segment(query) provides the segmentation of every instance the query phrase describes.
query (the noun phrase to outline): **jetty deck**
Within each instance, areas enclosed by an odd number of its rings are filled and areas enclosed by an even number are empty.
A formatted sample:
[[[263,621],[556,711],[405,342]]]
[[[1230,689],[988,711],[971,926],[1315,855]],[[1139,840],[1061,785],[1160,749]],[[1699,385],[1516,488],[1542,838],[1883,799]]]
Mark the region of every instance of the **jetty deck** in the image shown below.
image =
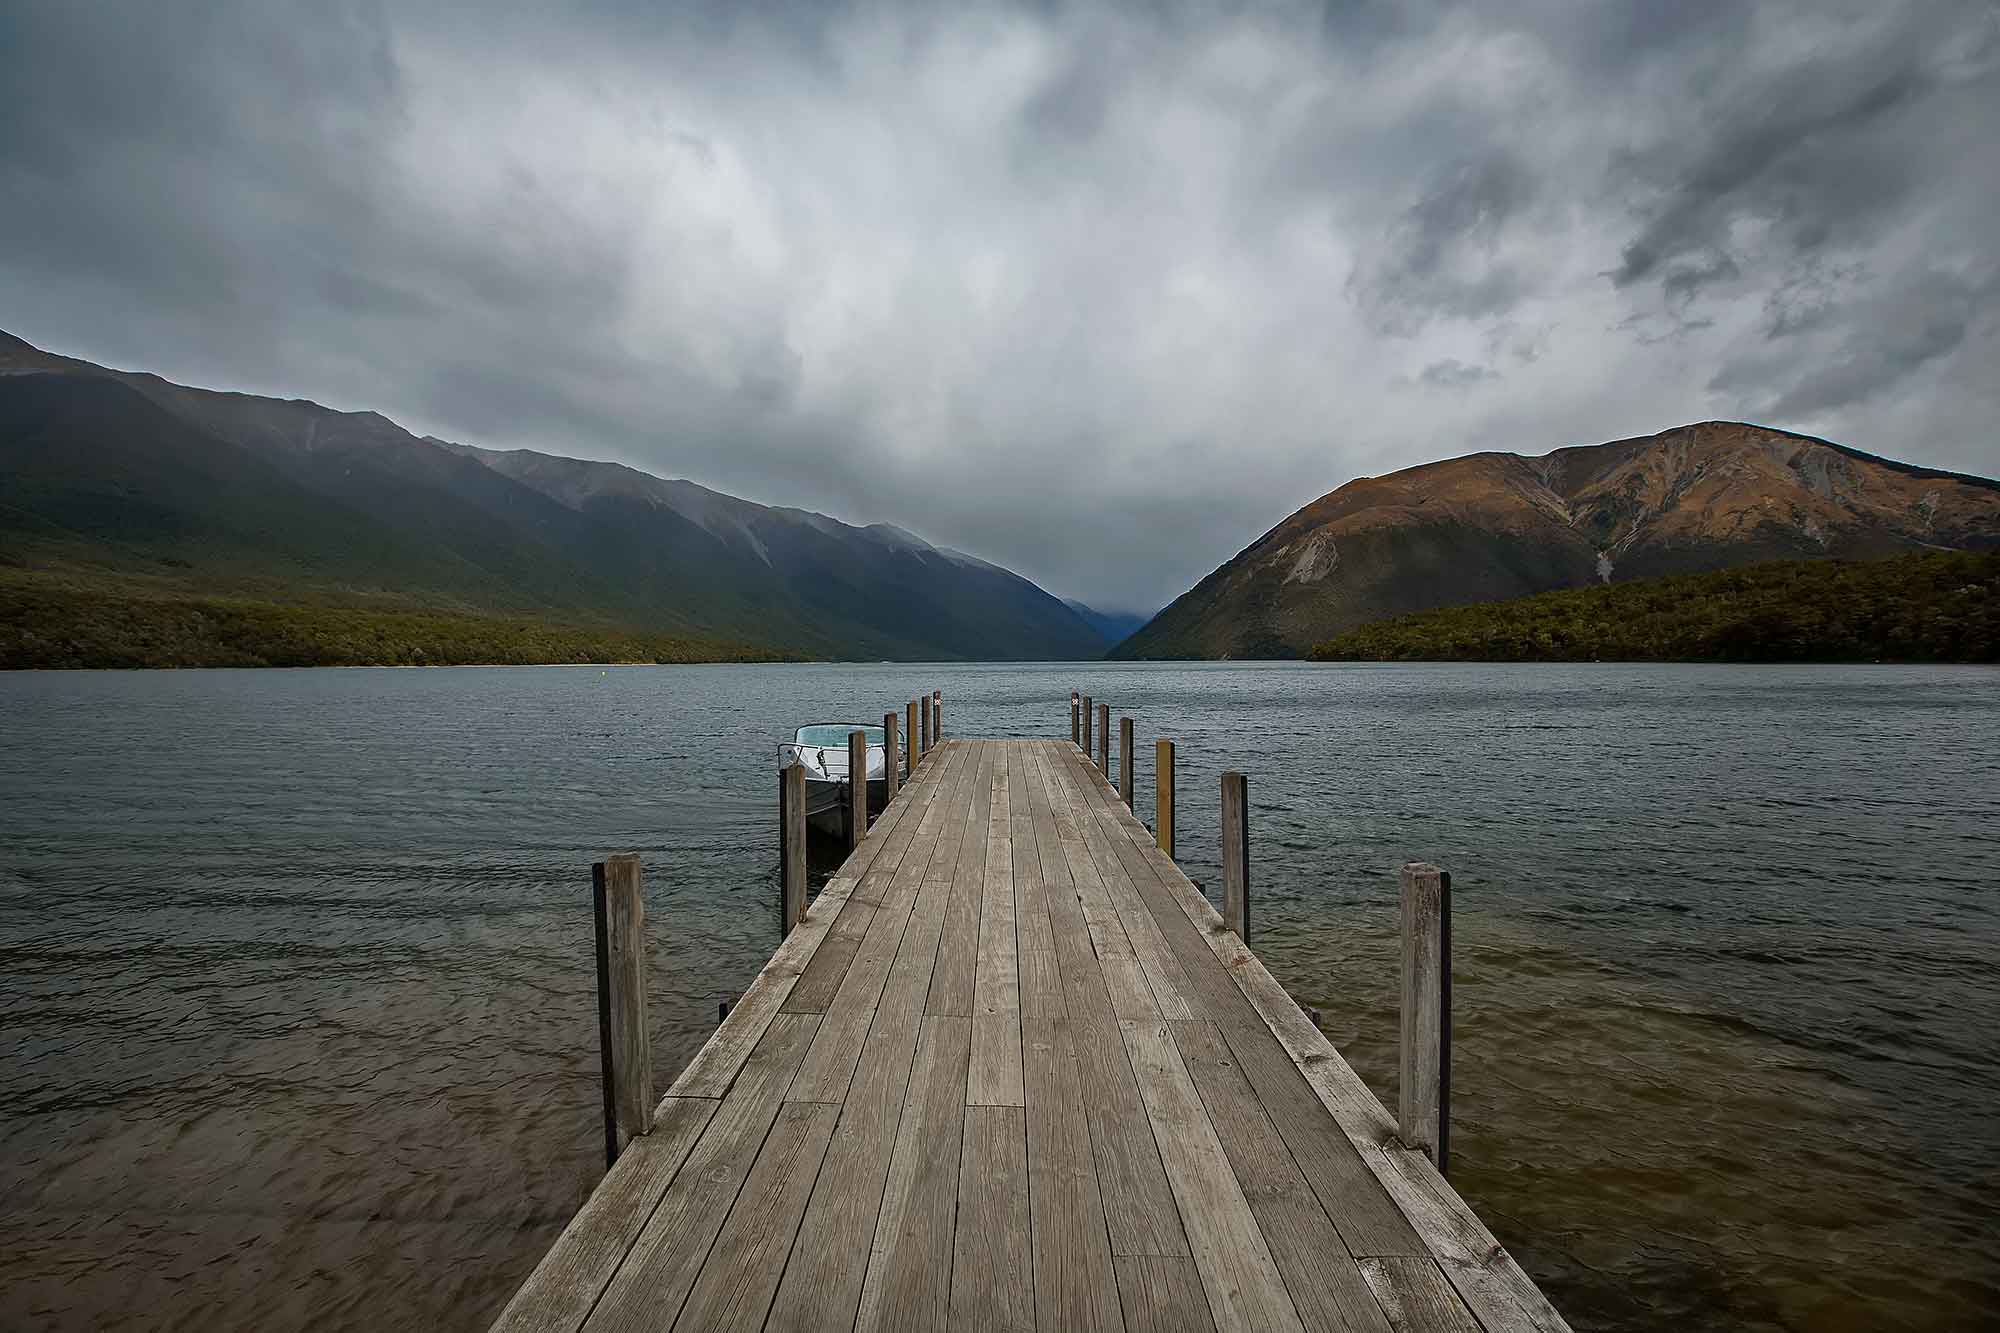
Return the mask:
[[[503,1330],[771,1329],[1309,1330],[1565,1330],[1566,1324],[1423,1154],[1400,1144],[1394,1119],[1132,814],[1083,751],[1064,741],[950,739],[933,748],[658,1106],[651,1132],[635,1137],[494,1325]]]

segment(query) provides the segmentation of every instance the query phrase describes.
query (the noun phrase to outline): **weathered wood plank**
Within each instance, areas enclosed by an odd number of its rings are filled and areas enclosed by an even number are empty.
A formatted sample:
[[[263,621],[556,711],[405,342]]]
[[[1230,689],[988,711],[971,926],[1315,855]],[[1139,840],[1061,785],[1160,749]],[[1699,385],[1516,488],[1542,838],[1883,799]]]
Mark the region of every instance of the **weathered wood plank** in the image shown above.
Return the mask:
[[[979,768],[973,781],[972,802],[963,822],[938,957],[926,1006],[926,1014],[969,1017],[973,1011],[973,997],[987,858],[987,843],[991,830],[992,775],[998,748],[994,743],[971,742]]]
[[[966,1097],[967,1105],[1004,1106],[1021,1106],[1025,1104],[1021,1044],[1021,1015],[1018,1011],[975,1015],[971,1020],[971,1054]]]
[[[1017,934],[1017,913],[1009,775],[1003,749],[995,760],[990,792],[990,804],[980,916],[977,931],[977,955],[973,988],[973,1013],[985,1015],[1020,1013]]]
[[[1305,1327],[1313,1333],[1339,1333],[1344,1330],[1386,1332],[1386,1324],[1362,1274],[1251,1086],[1244,1078],[1221,1032],[1211,1021],[1170,1024],[1181,1057],[1218,1133],[1223,1147]]]
[[[1081,1078],[1067,1019],[1029,1016],[1024,1021],[1027,1151],[1033,1268],[1038,1327],[1046,1333],[1117,1333],[1124,1327],[1081,1091]]]
[[[1030,1238],[1029,1193],[1026,1153],[1026,1112],[1021,1106],[972,1106],[966,1109],[962,1142],[950,1305],[951,1328],[972,1333],[1032,1333],[1036,1326]]]
[[[923,1021],[904,1109],[886,1183],[856,1324],[857,1333],[880,1329],[945,1329],[949,1324],[955,1215],[971,1020],[955,1016],[927,1016]]]
[[[1239,940],[1224,928],[1220,916],[1175,864],[1163,858],[1135,821],[1126,831],[1156,869],[1155,884],[1166,894],[1154,916],[1168,929],[1177,906],[1197,939],[1204,943],[1326,1112],[1331,1115],[1388,1202],[1386,1217],[1377,1195],[1354,1186],[1342,1204],[1329,1200],[1318,1179],[1312,1183],[1356,1257],[1433,1256],[1486,1329],[1531,1329],[1541,1333],[1564,1333],[1569,1325],[1423,1154],[1396,1146],[1395,1122],[1330,1043]],[[1230,1006],[1207,990],[1206,978],[1190,964],[1209,1017],[1217,1018],[1236,1053],[1258,1049],[1248,1025],[1222,1021]],[[1274,1106],[1272,1092],[1252,1078],[1268,1108]],[[1168,930],[1178,951],[1186,934]],[[1049,753],[1060,760],[1061,749],[1049,746]]]
[[[1192,1259],[1157,1256],[1122,1256],[1114,1259],[1128,1333],[1210,1333],[1215,1328],[1199,1276]]]
[[[1047,1017],[1067,1014],[1067,1004],[1063,990],[1057,954],[1052,950],[1023,948],[1019,954],[1023,1014]]]
[[[819,1021],[816,1015],[775,1015],[728,1096],[724,1099],[584,1325],[595,1333],[647,1330],[670,1324],[695,1282],[701,1266],[782,1103],[783,1095]]]
[[[1033,816],[1027,792],[1028,744],[1016,741],[1008,746],[1007,757],[1010,786],[1010,844],[1013,853],[1017,908],[1016,925],[1019,949],[1053,951],[1054,941],[1040,856],[1034,831]]]
[[[1190,1247],[1219,1333],[1265,1333],[1270,1330],[1304,1330],[1297,1311],[1210,1119],[1163,1022],[1123,1023],[1124,1037],[1187,1233]]]
[[[567,1333],[580,1327],[703,1132],[719,1103],[714,1099],[669,1097],[659,1104],[652,1133],[634,1141],[620,1157],[493,1324],[493,1333]]]
[[[763,1327],[777,1284],[838,1116],[838,1107],[790,1101],[782,1107],[704,1264],[674,1328],[696,1333],[755,1333]]]
[[[1480,1327],[1433,1260],[1412,1258],[1381,1258],[1361,1261],[1361,1271],[1394,1333],[1480,1333]]]
[[[1224,929],[1218,915],[1180,871],[1160,856],[1136,821],[1119,817],[1119,807],[1099,794],[1093,803],[1146,859],[1156,872],[1150,881],[1136,885],[1185,970],[1195,1009],[1218,1024],[1236,1052],[1238,1062],[1353,1253],[1418,1255],[1427,1252],[1401,1211],[1367,1169],[1353,1143],[1336,1122],[1330,1124],[1304,1074],[1239,985],[1259,976],[1267,1004],[1282,1003],[1305,1027],[1312,1027],[1237,937]],[[1195,927],[1196,912],[1204,913],[1204,929]],[[1168,876],[1178,881],[1178,893],[1168,887]]]

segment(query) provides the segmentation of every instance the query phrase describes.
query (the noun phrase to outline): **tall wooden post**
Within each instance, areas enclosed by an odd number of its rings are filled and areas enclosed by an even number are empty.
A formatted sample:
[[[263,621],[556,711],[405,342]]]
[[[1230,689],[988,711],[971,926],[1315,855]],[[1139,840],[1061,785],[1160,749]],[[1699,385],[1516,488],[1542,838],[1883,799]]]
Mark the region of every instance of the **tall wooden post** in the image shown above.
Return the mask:
[[[1070,699],[1071,740],[1073,745],[1081,745],[1080,703],[1079,693],[1073,690]]]
[[[1407,1146],[1429,1152],[1441,1173],[1447,1170],[1450,1092],[1450,875],[1433,864],[1411,863],[1401,867],[1402,971],[1399,1134]]]
[[[928,756],[935,743],[931,728],[932,716],[927,697],[920,695],[915,705],[919,715],[922,732],[921,752],[924,757]]]
[[[907,704],[907,731],[905,743],[907,749],[908,767],[913,777],[921,757],[919,746],[920,736],[920,727],[917,702],[913,699]]]
[[[1094,712],[1090,695],[1082,695],[1082,716],[1081,742],[1086,758],[1093,753],[1093,726]]]
[[[1161,739],[1156,742],[1156,843],[1170,860],[1175,854],[1175,746],[1171,740]]]
[[[1252,916],[1250,906],[1249,856],[1247,806],[1247,783],[1244,773],[1226,771],[1221,777],[1221,845],[1223,880],[1223,918],[1226,927],[1236,933],[1246,946],[1252,944]]]
[[[1110,744],[1110,713],[1108,704],[1098,704],[1096,723],[1098,749],[1096,761],[1101,773],[1108,779],[1110,775],[1109,750]]]
[[[848,739],[850,804],[849,811],[849,849],[857,847],[867,832],[868,820],[868,745],[865,730],[855,729],[850,731]]]
[[[941,690],[934,690],[932,695],[933,721],[932,733],[934,742],[941,742],[943,735],[943,710]]]
[[[804,918],[806,910],[805,897],[807,878],[806,799],[805,766],[795,761],[781,771],[780,786],[781,873],[784,933],[788,934]]]
[[[1133,757],[1134,737],[1134,720],[1127,715],[1120,718],[1120,741],[1119,786],[1122,799],[1131,809],[1134,799],[1134,761]]]
[[[592,867],[604,1123],[607,1170],[631,1139],[651,1131],[654,1103],[646,1011],[645,927],[640,860],[635,853],[613,855]]]
[[[885,715],[884,723],[885,745],[885,798],[893,802],[900,789],[900,747],[898,741],[898,716],[892,711]]]

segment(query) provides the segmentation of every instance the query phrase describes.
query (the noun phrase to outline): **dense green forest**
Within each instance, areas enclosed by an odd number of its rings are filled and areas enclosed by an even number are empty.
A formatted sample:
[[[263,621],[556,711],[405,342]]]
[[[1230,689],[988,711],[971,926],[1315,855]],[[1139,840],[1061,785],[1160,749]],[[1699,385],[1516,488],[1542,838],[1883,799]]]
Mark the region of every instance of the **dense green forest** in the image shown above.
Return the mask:
[[[1430,610],[1365,625],[1317,645],[1312,655],[1316,660],[1659,661],[1819,661],[2000,662],[2000,553],[1940,552],[1869,561],[1818,560],[1773,562],[1696,575],[1676,576],[1545,593],[1510,601]]]
[[[0,575],[0,668],[430,665],[613,662],[652,663],[777,660],[783,656],[755,646],[724,641],[441,612],[379,610],[152,593],[111,583],[98,584],[11,572]]]

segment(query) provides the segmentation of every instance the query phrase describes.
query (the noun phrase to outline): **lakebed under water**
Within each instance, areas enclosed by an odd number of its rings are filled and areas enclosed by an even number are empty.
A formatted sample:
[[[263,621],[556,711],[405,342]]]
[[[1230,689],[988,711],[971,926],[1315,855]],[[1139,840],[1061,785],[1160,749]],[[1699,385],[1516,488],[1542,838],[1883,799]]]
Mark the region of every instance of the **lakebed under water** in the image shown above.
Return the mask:
[[[588,1192],[601,1166],[588,862],[614,849],[645,856],[656,1067],[662,1089],[777,944],[774,754],[799,722],[879,716],[936,686],[956,735],[1066,735],[1072,685],[1137,718],[1139,812],[1150,818],[1152,738],[1178,741],[1181,861],[1214,887],[1217,773],[1248,773],[1260,954],[1386,1102],[1394,1106],[1397,864],[1432,859],[1454,873],[1454,1182],[1578,1328],[1973,1329],[2000,1323],[2000,816],[2000,672],[1983,668],[1209,664],[897,665],[11,674],[0,687],[0,1328],[483,1328]]]

